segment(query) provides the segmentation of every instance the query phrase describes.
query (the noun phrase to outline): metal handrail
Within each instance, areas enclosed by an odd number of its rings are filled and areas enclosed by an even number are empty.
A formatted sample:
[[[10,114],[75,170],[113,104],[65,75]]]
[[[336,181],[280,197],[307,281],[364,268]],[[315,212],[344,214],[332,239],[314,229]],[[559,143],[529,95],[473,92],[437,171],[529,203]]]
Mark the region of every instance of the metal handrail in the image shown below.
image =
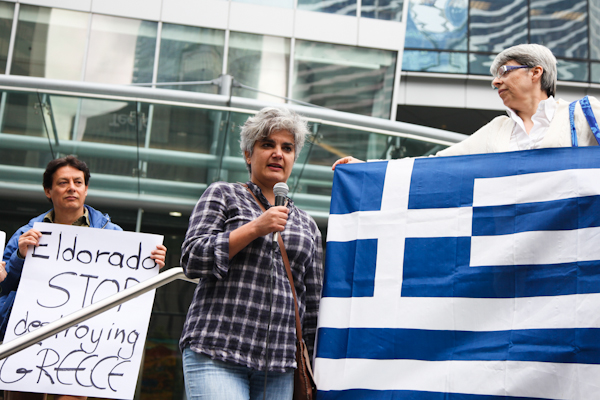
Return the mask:
[[[182,267],[175,267],[160,273],[156,276],[116,294],[95,303],[59,319],[11,341],[0,345],[0,360],[12,355],[23,349],[28,347],[60,332],[74,325],[84,321],[141,295],[164,285],[178,279],[195,283],[199,280],[190,279],[185,276]]]
[[[0,75],[0,90],[13,90],[97,99],[147,102],[157,104],[164,104],[247,113],[253,113],[267,106],[281,106],[281,103],[274,103],[248,98],[175,90],[88,82],[68,81],[44,78],[9,75]],[[366,130],[376,133],[402,137],[448,146],[466,139],[468,135],[414,124],[361,115],[328,109],[311,107],[294,104],[286,104],[286,107],[294,110],[301,114],[309,121],[353,129]]]

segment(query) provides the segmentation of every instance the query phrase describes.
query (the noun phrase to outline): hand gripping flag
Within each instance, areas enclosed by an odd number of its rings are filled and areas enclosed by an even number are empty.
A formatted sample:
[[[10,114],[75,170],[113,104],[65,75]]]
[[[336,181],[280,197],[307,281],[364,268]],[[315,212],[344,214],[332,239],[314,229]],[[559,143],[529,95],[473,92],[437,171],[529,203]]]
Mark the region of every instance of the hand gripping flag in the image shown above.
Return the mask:
[[[490,400],[503,399],[600,399],[600,149],[596,147],[551,149],[469,156],[409,159],[337,166],[335,174],[329,223],[324,287],[320,310],[315,369],[319,400],[340,399]]]

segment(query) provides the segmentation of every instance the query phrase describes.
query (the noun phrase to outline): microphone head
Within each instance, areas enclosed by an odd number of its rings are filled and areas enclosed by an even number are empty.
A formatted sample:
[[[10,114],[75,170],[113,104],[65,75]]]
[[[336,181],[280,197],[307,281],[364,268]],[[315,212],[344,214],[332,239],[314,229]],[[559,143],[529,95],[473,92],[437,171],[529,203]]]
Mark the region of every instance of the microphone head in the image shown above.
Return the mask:
[[[275,196],[281,196],[286,197],[289,191],[289,189],[288,185],[284,182],[279,182],[274,185],[273,190]]]

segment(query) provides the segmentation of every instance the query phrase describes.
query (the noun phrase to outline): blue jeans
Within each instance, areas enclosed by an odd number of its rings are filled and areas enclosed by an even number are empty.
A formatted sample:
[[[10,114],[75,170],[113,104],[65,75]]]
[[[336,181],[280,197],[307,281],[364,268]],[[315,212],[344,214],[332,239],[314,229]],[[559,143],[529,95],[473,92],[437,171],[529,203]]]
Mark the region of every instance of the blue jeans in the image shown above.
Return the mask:
[[[196,353],[186,346],[182,357],[186,394],[188,400],[262,400],[264,388],[264,372],[231,363],[214,360],[207,356]],[[266,399],[271,400],[291,400],[293,395],[294,371],[284,373],[268,372]]]

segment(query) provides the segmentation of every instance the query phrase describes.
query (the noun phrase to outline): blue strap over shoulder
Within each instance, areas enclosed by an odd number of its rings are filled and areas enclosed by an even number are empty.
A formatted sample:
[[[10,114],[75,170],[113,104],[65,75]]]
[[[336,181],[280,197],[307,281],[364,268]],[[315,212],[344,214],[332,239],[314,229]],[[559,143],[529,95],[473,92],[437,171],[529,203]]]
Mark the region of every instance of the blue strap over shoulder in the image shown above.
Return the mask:
[[[569,114],[571,131],[572,147],[578,147],[578,142],[576,130],[574,122],[574,112],[577,101],[574,101],[569,104]]]
[[[586,96],[579,100],[580,105],[593,134],[600,145],[600,128],[599,128],[594,114],[590,104],[588,96]],[[571,130],[572,146],[577,148],[578,144],[577,135],[574,122],[574,113],[577,100],[569,104],[569,113]]]
[[[599,143],[600,143],[600,130],[599,128],[588,98],[588,96],[584,96],[580,101],[581,106],[592,132]]]

